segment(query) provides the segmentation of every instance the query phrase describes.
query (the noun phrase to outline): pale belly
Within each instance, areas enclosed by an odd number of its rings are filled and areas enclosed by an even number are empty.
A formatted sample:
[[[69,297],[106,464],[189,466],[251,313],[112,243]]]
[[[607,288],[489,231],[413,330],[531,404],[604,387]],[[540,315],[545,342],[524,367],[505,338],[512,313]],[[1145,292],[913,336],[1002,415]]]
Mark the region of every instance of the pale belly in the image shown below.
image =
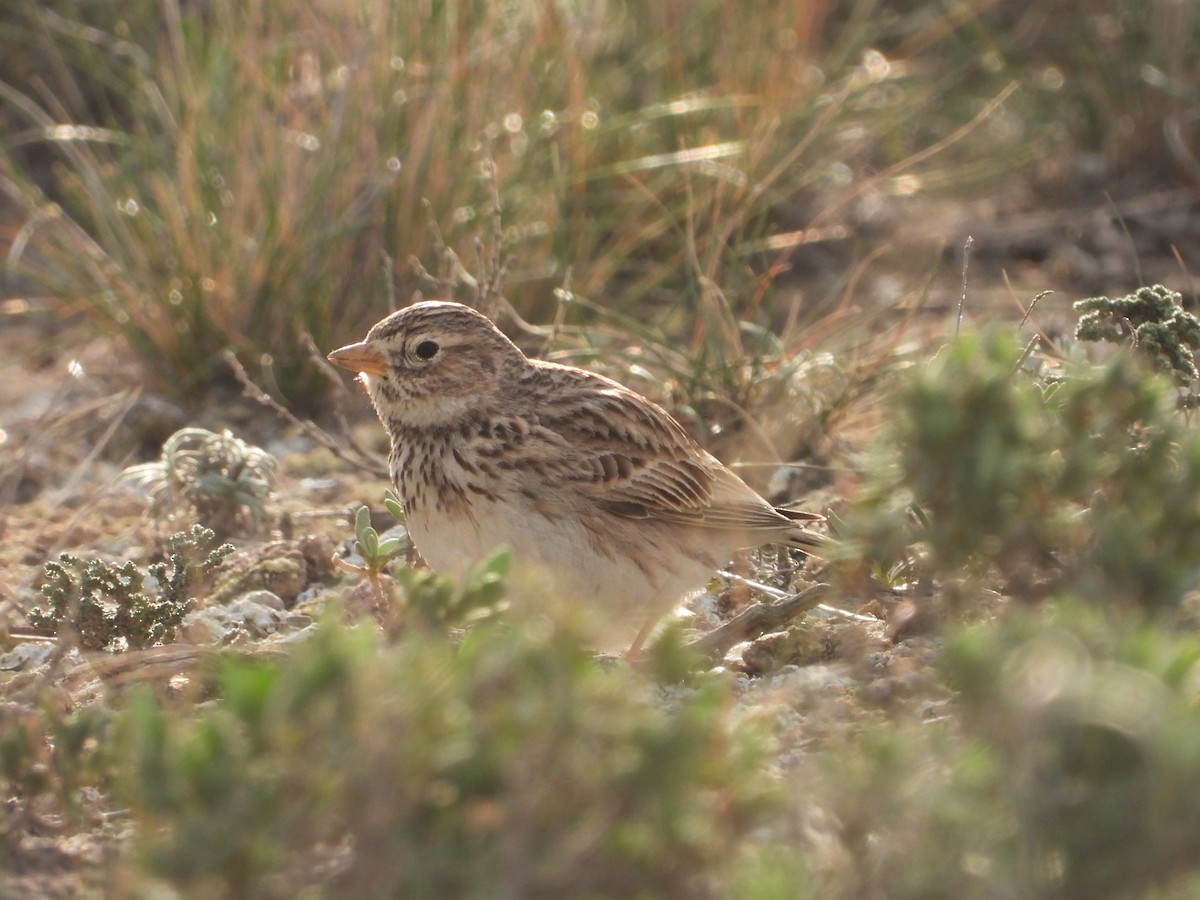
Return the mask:
[[[630,547],[609,546],[607,552],[597,549],[595,536],[577,522],[564,517],[551,521],[529,508],[516,503],[501,504],[479,499],[472,504],[472,517],[421,515],[409,518],[409,531],[420,554],[435,571],[461,579],[468,569],[501,547],[511,550],[514,560],[514,585],[536,591],[539,587],[559,595],[557,599],[583,601],[605,617],[633,621],[635,631],[647,617],[659,617],[672,608],[687,592],[702,587],[722,560],[689,558],[670,545],[655,545],[658,535],[634,541]]]

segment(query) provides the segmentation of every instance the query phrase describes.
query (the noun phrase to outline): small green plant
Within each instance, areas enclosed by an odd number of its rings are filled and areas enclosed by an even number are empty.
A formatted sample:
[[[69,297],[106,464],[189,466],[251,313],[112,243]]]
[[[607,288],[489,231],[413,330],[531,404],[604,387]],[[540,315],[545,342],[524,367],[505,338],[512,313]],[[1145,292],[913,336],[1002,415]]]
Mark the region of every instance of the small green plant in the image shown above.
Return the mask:
[[[417,629],[394,645],[381,645],[375,630],[327,625],[285,659],[223,659],[213,676],[214,701],[185,718],[148,692],[135,699],[121,725],[123,757],[129,763],[119,794],[131,807],[150,872],[190,891],[232,896],[288,896],[301,887],[340,896],[494,896],[499,888],[510,896],[711,896],[711,879],[729,860],[729,847],[762,818],[766,786],[756,729],[728,721],[726,688],[711,680],[666,706],[632,671],[600,665],[570,629],[541,617],[475,628],[460,644]]]
[[[147,569],[157,582],[159,595],[163,601],[176,604],[185,602],[185,598],[198,595],[208,584],[214,574],[226,558],[234,552],[233,546],[226,543],[218,544],[217,535],[211,530],[196,523],[189,532],[177,532],[168,537],[166,552],[167,559],[150,565]]]
[[[363,560],[363,566],[358,566],[340,558],[335,559],[336,564],[343,570],[366,577],[371,586],[377,608],[382,612],[391,609],[381,578],[385,569],[393,560],[407,553],[410,547],[407,535],[381,540],[379,533],[371,524],[369,507],[364,504],[358,508],[355,517],[355,550]],[[390,514],[400,523],[404,522],[403,509],[394,492],[389,489],[385,494],[385,506]]]
[[[497,612],[504,598],[512,560],[511,554],[505,550],[499,550],[470,569],[460,583],[426,569],[403,568],[395,575],[403,593],[402,606],[416,615],[421,622],[441,630],[461,627],[487,619]]]
[[[1200,487],[1200,437],[1179,420],[1173,385],[1126,352],[1100,366],[1076,364],[1052,383],[1021,369],[1022,351],[1009,334],[999,331],[966,336],[945,348],[931,364],[915,371],[897,393],[895,422],[850,524],[875,570],[894,571],[914,543],[923,543],[929,551],[922,564],[925,574],[947,586],[965,577],[997,577],[1007,595],[1037,600],[1069,585],[1098,600],[1136,603],[1147,609],[1173,609],[1197,583],[1200,570],[1200,512],[1192,501]]]
[[[1048,610],[1028,609],[999,622],[978,623],[952,632],[939,667],[948,685],[957,691],[966,733],[993,756],[994,790],[989,805],[1015,825],[1022,842],[1004,847],[1004,865],[1025,868],[1020,877],[1028,884],[1055,888],[1057,897],[1140,896],[1152,886],[1166,884],[1200,864],[1200,799],[1191,787],[1200,776],[1200,720],[1195,701],[1200,645],[1194,633],[1173,631],[1128,610],[1103,609],[1064,595]]]
[[[428,570],[400,567],[394,575],[403,595],[397,605],[392,601],[381,577],[390,564],[409,550],[410,544],[405,535],[382,539],[370,522],[369,508],[365,504],[358,509],[355,519],[355,548],[364,561],[361,567],[342,561],[338,563],[343,569],[367,577],[380,610],[391,610],[398,605],[401,610],[411,612],[420,623],[442,630],[459,627],[486,618],[495,612],[505,593],[506,580],[511,566],[511,555],[504,551],[498,551],[471,569],[461,583]],[[384,504],[391,515],[400,523],[404,523],[404,513],[398,498],[390,489],[385,495]]]
[[[1122,343],[1130,345],[1149,358],[1157,368],[1173,374],[1178,384],[1188,389],[1182,403],[1190,408],[1200,404],[1200,397],[1195,393],[1194,384],[1200,377],[1195,361],[1195,352],[1200,346],[1200,320],[1183,309],[1181,295],[1160,285],[1140,288],[1132,294],[1117,298],[1097,297],[1076,302],[1073,307],[1082,313],[1076,328],[1075,337],[1080,341]]]
[[[377,531],[371,524],[369,507],[364,504],[358,508],[355,519],[355,549],[363,559],[367,576],[378,594],[382,594],[379,582],[379,576],[390,562],[406,553],[410,546],[407,535],[392,537],[382,541]],[[403,511],[398,499],[392,491],[387,490],[384,502],[388,511],[399,523],[403,524],[404,518]]]
[[[175,433],[164,443],[161,460],[131,467],[122,472],[122,479],[133,484],[148,495],[153,515],[168,521],[186,513],[214,531],[220,538],[258,529],[266,513],[265,504],[272,492],[277,474],[277,461],[272,455],[239,439],[227,431],[216,433],[200,428],[185,428]]]
[[[168,538],[169,558],[148,568],[157,586],[153,594],[147,590],[145,575],[131,560],[118,565],[97,558],[83,559],[67,553],[45,564],[46,583],[41,589],[50,609],[30,611],[29,620],[33,626],[59,632],[66,626],[78,633],[81,646],[89,650],[126,648],[139,649],[173,641],[176,629],[190,609],[197,591],[233,549],[229,544],[217,546],[214,532],[195,525],[191,533],[177,533]]]
[[[107,786],[114,767],[107,751],[111,747],[109,727],[114,715],[100,705],[81,708],[67,715],[54,709],[52,703],[38,706],[7,702],[0,705],[0,790],[6,798],[6,812],[29,811],[32,803],[40,798],[52,798],[61,810],[73,816],[79,812],[79,789],[84,786]],[[0,849],[6,836],[0,819]]]

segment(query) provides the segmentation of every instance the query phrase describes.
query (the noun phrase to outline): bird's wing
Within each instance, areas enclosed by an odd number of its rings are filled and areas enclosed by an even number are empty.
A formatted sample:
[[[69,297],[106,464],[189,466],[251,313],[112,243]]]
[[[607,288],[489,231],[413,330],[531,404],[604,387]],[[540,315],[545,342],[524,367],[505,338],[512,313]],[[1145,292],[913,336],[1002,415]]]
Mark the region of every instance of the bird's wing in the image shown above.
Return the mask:
[[[538,424],[558,436],[562,453],[554,472],[569,480],[608,512],[627,518],[648,518],[694,526],[766,535],[783,533],[795,527],[791,518],[775,510],[739,478],[697,444],[666,411],[625,387],[602,377],[582,374],[572,386],[570,405],[546,396],[538,411]]]

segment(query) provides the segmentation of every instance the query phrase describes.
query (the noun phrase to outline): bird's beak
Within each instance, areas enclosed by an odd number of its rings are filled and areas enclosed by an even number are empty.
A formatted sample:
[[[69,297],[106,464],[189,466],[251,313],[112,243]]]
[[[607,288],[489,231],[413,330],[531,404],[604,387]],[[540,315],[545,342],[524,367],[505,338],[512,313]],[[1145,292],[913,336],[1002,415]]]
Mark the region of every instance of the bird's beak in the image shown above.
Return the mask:
[[[327,358],[336,365],[351,371],[376,375],[384,375],[388,368],[386,360],[377,348],[364,341],[342,347],[328,354]]]

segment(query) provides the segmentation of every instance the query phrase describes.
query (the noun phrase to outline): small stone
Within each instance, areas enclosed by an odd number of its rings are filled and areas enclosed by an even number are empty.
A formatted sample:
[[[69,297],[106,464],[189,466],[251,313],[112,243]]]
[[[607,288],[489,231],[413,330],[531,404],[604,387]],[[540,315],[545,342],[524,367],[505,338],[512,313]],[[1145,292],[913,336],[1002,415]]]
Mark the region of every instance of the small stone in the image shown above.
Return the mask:
[[[286,609],[283,599],[270,590],[259,589],[257,590],[252,590],[245,594],[235,602],[256,604],[281,611]]]
[[[31,641],[19,644],[11,650],[0,656],[0,670],[7,671],[13,671],[33,669],[45,662],[53,652],[57,645],[53,642]]]

